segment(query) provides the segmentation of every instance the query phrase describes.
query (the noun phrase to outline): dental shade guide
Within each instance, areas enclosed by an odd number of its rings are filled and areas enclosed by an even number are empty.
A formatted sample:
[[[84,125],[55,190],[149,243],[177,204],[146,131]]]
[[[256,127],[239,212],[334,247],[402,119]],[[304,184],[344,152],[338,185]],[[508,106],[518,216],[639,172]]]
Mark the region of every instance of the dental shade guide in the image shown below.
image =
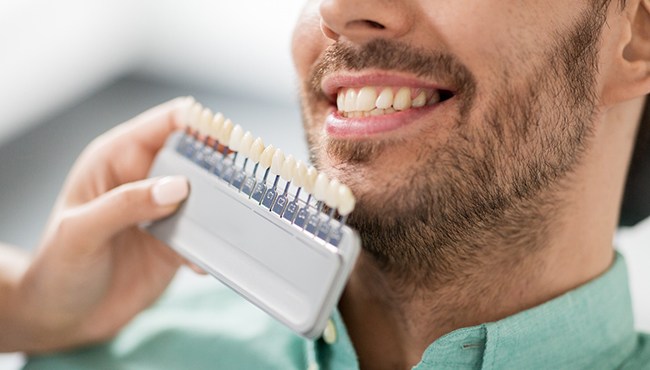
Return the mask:
[[[309,338],[321,335],[346,283],[360,250],[359,235],[344,223],[354,208],[355,200],[349,188],[277,149],[271,145],[265,146],[261,138],[253,139],[253,135],[219,114],[214,114],[188,97],[188,111],[176,118],[188,126],[172,134],[155,158],[149,177],[183,175],[190,181],[191,194],[174,215],[146,226],[149,232],[248,300],[297,333]]]

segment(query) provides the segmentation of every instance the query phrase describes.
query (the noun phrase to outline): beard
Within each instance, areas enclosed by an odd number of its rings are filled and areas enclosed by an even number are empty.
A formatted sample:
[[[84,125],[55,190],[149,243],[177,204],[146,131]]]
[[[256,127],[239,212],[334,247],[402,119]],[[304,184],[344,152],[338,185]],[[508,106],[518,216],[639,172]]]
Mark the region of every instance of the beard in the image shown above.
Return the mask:
[[[598,58],[597,47],[604,16],[595,10],[586,12],[566,34],[557,35],[555,44],[521,78],[503,78],[500,87],[482,99],[485,103],[479,120],[469,119],[477,110],[477,82],[469,70],[452,55],[418,49],[392,41],[377,39],[357,48],[337,42],[328,48],[313,68],[311,78],[306,82],[303,95],[304,122],[312,160],[319,169],[333,173],[350,186],[357,197],[357,206],[347,222],[360,232],[363,247],[374,259],[381,269],[409,284],[431,284],[432,280],[442,283],[464,277],[481,265],[506,271],[522,261],[527,255],[543,249],[550,237],[549,233],[565,206],[559,196],[589,146],[596,109],[595,80]],[[316,119],[319,103],[325,99],[320,91],[320,80],[329,73],[341,69],[362,70],[368,68],[402,71],[448,84],[456,88],[457,117],[443,143],[427,143],[426,132],[414,139],[390,139],[379,141],[340,140],[326,137]],[[409,160],[390,176],[378,176],[382,161],[410,146],[413,150]]]

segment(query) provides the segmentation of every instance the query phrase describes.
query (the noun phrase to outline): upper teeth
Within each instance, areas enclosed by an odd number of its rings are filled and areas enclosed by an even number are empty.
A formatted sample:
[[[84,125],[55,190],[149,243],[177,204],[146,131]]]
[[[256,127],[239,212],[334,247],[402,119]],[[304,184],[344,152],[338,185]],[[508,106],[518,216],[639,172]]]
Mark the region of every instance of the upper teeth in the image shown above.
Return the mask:
[[[424,89],[404,87],[399,88],[391,87],[372,87],[369,86],[360,88],[343,88],[338,91],[337,98],[337,109],[346,116],[387,114],[412,108],[417,108],[438,103],[440,100],[440,95],[438,91],[434,89]]]

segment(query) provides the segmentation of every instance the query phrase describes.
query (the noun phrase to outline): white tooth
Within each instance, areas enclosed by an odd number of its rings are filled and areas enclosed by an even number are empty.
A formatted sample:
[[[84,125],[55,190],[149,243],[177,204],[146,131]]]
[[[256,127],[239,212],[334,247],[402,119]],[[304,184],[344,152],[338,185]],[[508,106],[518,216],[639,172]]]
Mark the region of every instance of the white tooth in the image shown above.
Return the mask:
[[[197,130],[199,125],[201,114],[203,110],[203,108],[201,104],[197,102],[190,108],[190,113],[189,118],[190,126],[193,130]]]
[[[306,172],[304,188],[308,193],[312,194],[314,193],[314,189],[317,176],[318,176],[318,172],[315,167],[311,166],[310,166]]]
[[[234,125],[230,119],[226,119],[220,132],[220,136],[221,136],[220,142],[222,145],[229,146],[230,138],[233,128]]]
[[[375,109],[370,112],[370,116],[377,116],[385,114],[383,109],[377,109],[379,108]]]
[[[243,136],[241,142],[239,152],[243,155],[247,157],[249,157],[251,152],[251,148],[253,141],[253,137],[251,132],[247,131]]]
[[[250,158],[253,162],[254,163],[259,163],[262,155],[265,150],[265,147],[263,142],[261,138],[257,137],[253,142],[251,146],[249,159]]]
[[[338,200],[339,202],[338,213],[343,216],[350,214],[353,210],[355,206],[355,199],[349,187],[345,185],[341,185],[339,188]]]
[[[438,91],[434,91],[434,92],[432,96],[429,100],[428,105],[433,105],[438,103],[439,101],[440,103],[440,94]]]
[[[345,103],[345,94],[342,92],[344,91],[339,91],[337,95],[337,109],[339,112],[344,111]]]
[[[224,117],[222,113],[219,113],[215,114],[212,121],[210,125],[210,134],[213,139],[217,141],[219,141],[220,137],[221,129],[222,131],[224,121]]]
[[[271,167],[273,157],[276,150],[274,146],[271,144],[265,148],[262,153],[261,153],[259,162],[262,167],[262,168],[266,169]]]
[[[321,172],[317,176],[314,187],[314,197],[319,201],[325,201],[326,199],[328,186],[329,184],[329,179],[326,174]]]
[[[404,87],[399,89],[396,95],[393,104],[393,108],[398,111],[409,109],[411,106],[412,101],[411,98],[411,88]]]
[[[334,209],[338,207],[339,201],[339,188],[342,184],[336,179],[332,179],[328,185],[326,197],[325,201],[327,206]]]
[[[241,142],[241,140],[243,137],[243,129],[240,125],[236,125],[233,129],[231,134],[230,137],[229,144],[229,148],[234,151],[239,151]]]
[[[417,108],[418,107],[423,107],[426,103],[426,95],[424,91],[421,91],[417,96],[412,102],[412,106]]]
[[[174,121],[182,126],[190,126],[190,121],[189,121],[191,109],[195,102],[194,98],[190,96],[186,96],[188,97],[183,98],[181,104],[180,102],[179,107],[174,113]]]
[[[392,88],[384,88],[381,92],[375,103],[376,107],[380,109],[386,109],[392,106],[393,104],[394,97]]]
[[[355,111],[356,107],[357,94],[354,89],[350,88],[351,89],[348,89],[346,93],[345,100],[344,111],[349,112]]]
[[[204,109],[201,115],[198,129],[200,134],[206,136],[209,134],[209,127],[213,118],[213,115],[210,109]]]
[[[285,156],[281,149],[277,149],[274,153],[271,164],[271,170],[274,174],[279,175],[281,175],[282,168],[285,158]]]
[[[282,179],[286,181],[293,181],[293,180],[295,176],[296,162],[295,158],[291,155],[288,155],[285,159],[283,165],[282,163],[281,175]]]
[[[295,174],[294,179],[294,184],[298,187],[304,187],[306,183],[307,171],[308,169],[305,163],[300,160],[298,160],[296,164]]]
[[[375,108],[375,102],[377,98],[376,88],[372,87],[363,87],[359,92],[357,96],[356,106],[355,110],[360,111],[370,111]]]

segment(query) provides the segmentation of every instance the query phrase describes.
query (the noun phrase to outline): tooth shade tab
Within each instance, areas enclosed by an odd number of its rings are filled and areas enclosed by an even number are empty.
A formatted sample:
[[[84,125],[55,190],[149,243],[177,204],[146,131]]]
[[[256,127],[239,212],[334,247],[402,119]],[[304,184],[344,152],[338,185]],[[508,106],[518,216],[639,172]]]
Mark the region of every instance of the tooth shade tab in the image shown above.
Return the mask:
[[[318,174],[318,172],[315,167],[311,166],[307,169],[307,170],[305,178],[305,182],[304,186],[306,191],[312,194],[314,193],[314,189],[316,181]]]
[[[342,216],[346,216],[350,214],[354,209],[356,201],[349,187],[345,185],[341,185],[339,187],[339,191],[338,202],[339,200],[338,209],[338,213]]]
[[[281,175],[282,179],[288,182],[293,180],[295,173],[296,166],[296,162],[295,158],[291,155],[287,155],[285,159],[283,164],[282,167],[280,175]]]
[[[324,201],[326,200],[328,185],[329,187],[329,179],[326,174],[321,172],[317,175],[314,187],[313,196],[319,201]]]
[[[210,110],[208,109],[204,109],[201,113],[198,126],[198,130],[200,135],[207,136],[209,132],[209,128],[212,118],[212,114]]]
[[[240,125],[236,125],[233,129],[230,136],[229,145],[230,149],[238,152],[240,148],[241,141],[243,137],[244,132],[242,127]]]
[[[261,161],[261,157],[264,151],[265,151],[265,147],[263,141],[260,137],[257,137],[253,142],[250,149],[250,154],[249,158],[254,162],[252,163],[258,163]],[[268,166],[265,167],[268,168]]]
[[[298,187],[304,187],[306,183],[307,173],[308,169],[306,164],[300,160],[296,161],[296,166],[293,183]]]
[[[281,149],[277,149],[274,153],[271,164],[271,170],[274,174],[279,175],[281,174],[283,163],[284,165],[285,156],[282,150]]]
[[[230,119],[226,119],[220,132],[220,141],[222,145],[229,146],[230,138],[233,128],[234,125]]]
[[[239,152],[243,155],[247,157],[249,157],[251,152],[251,148],[253,143],[253,137],[251,132],[247,131],[243,136],[241,142]]]
[[[192,108],[196,102],[193,97],[189,96],[183,98],[181,104],[180,102],[179,107],[174,113],[174,119],[179,125],[186,126],[190,127],[190,113]]]
[[[276,150],[274,146],[271,144],[264,149],[260,157],[260,161],[259,162],[262,167],[266,169],[271,167],[273,157]]]
[[[339,203],[339,188],[341,184],[338,179],[333,179],[329,182],[327,190],[325,202],[327,206],[333,209],[337,208]]]

